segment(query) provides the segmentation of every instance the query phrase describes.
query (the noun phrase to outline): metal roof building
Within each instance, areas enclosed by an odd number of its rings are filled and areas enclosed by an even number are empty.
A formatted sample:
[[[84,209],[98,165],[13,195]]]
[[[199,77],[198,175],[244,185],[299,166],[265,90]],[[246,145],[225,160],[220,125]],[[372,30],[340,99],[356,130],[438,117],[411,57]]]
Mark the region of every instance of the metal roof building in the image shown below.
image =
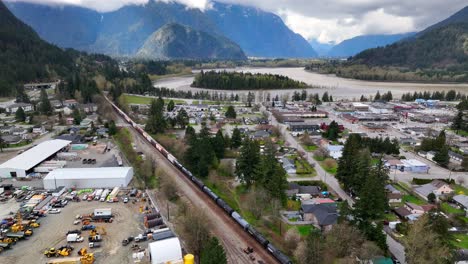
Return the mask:
[[[123,187],[127,187],[134,175],[132,167],[101,167],[99,168],[66,168],[56,169],[50,172],[43,180],[44,188],[48,190],[55,189],[60,186],[64,186],[68,188],[72,187],[80,189],[85,188],[104,188]]]
[[[26,174],[39,164],[42,162],[68,146],[72,141],[55,139],[43,142],[32,148],[15,157],[0,165],[0,178],[21,177],[26,177]]]

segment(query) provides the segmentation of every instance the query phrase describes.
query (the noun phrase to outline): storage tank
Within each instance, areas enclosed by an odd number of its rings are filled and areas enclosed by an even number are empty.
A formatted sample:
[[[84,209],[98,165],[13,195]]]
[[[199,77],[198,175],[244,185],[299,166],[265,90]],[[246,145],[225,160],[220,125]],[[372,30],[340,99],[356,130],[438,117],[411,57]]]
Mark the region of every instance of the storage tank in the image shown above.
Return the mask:
[[[184,256],[184,264],[194,264],[194,255],[190,254],[188,254]]]
[[[158,218],[158,219],[149,220],[145,222],[145,226],[148,228],[151,228],[156,226],[164,224],[163,223],[163,222],[162,218]]]
[[[144,220],[151,220],[157,218],[161,217],[160,216],[160,214],[155,212],[147,214],[146,214],[144,218],[146,219]]]

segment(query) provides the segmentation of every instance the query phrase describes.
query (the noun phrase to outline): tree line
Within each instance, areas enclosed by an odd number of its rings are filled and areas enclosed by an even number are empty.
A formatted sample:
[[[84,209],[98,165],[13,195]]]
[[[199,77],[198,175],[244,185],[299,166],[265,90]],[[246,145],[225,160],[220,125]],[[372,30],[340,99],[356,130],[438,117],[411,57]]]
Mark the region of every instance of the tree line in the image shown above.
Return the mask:
[[[457,105],[457,114],[454,119],[452,123],[451,127],[457,134],[461,131],[468,132],[468,114],[464,114],[468,109],[468,100],[466,99],[465,99]]]
[[[402,95],[401,100],[404,101],[415,101],[416,99],[435,100],[455,101],[462,100],[466,100],[466,95],[459,92],[458,93],[454,90],[449,90],[448,92],[442,91],[434,91],[432,92],[428,91],[420,92],[416,92],[416,91],[412,93],[409,92]]]
[[[448,153],[450,149],[447,143],[446,142],[446,135],[445,131],[441,131],[437,137],[429,137],[423,138],[419,147],[419,150],[426,151],[426,152],[431,151],[435,151],[436,153],[433,158],[433,161],[437,162],[440,166],[445,167],[449,165],[450,160],[449,153]]]
[[[212,89],[238,90],[253,89],[276,89],[299,88],[305,88],[309,86],[306,83],[294,80],[286,76],[274,74],[263,74],[257,73],[255,74],[247,72],[230,72],[224,71],[220,72],[216,71],[202,71],[196,75],[194,80],[191,86],[194,87]]]

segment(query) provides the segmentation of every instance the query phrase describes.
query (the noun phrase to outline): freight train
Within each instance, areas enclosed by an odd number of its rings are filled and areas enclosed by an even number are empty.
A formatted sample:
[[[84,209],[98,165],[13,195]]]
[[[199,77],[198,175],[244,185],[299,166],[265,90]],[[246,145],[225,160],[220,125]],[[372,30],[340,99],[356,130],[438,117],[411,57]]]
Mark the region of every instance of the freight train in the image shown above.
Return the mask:
[[[106,98],[119,115],[127,122],[166,158],[190,180],[231,217],[238,224],[272,255],[276,258],[279,263],[284,264],[292,264],[292,261],[288,257],[275,247],[259,232],[244,219],[242,217],[239,213],[234,210],[222,199],[218,196],[199,179],[196,177],[187,169],[170,153],[160,144],[156,141],[146,132],[140,127],[124,112],[106,97]]]

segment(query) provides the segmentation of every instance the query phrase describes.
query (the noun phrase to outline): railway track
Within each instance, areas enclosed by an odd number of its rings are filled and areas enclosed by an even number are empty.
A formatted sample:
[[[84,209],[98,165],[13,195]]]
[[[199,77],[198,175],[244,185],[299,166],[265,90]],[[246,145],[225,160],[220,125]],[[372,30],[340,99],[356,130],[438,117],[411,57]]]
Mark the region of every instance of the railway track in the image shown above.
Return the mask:
[[[209,220],[212,233],[223,243],[227,255],[228,263],[258,263],[259,259],[264,263],[273,264],[278,262],[270,253],[251,236],[240,227],[231,217],[192,182],[172,163],[149,143],[137,130],[130,126],[128,127],[132,134],[135,142],[145,153],[150,155],[169,177],[171,177],[178,186],[179,191],[190,200],[194,207],[203,210],[206,216],[211,218]],[[248,246],[254,249],[255,262],[250,260],[249,256],[244,253],[242,249]],[[114,112],[119,124],[126,123],[124,119]]]

